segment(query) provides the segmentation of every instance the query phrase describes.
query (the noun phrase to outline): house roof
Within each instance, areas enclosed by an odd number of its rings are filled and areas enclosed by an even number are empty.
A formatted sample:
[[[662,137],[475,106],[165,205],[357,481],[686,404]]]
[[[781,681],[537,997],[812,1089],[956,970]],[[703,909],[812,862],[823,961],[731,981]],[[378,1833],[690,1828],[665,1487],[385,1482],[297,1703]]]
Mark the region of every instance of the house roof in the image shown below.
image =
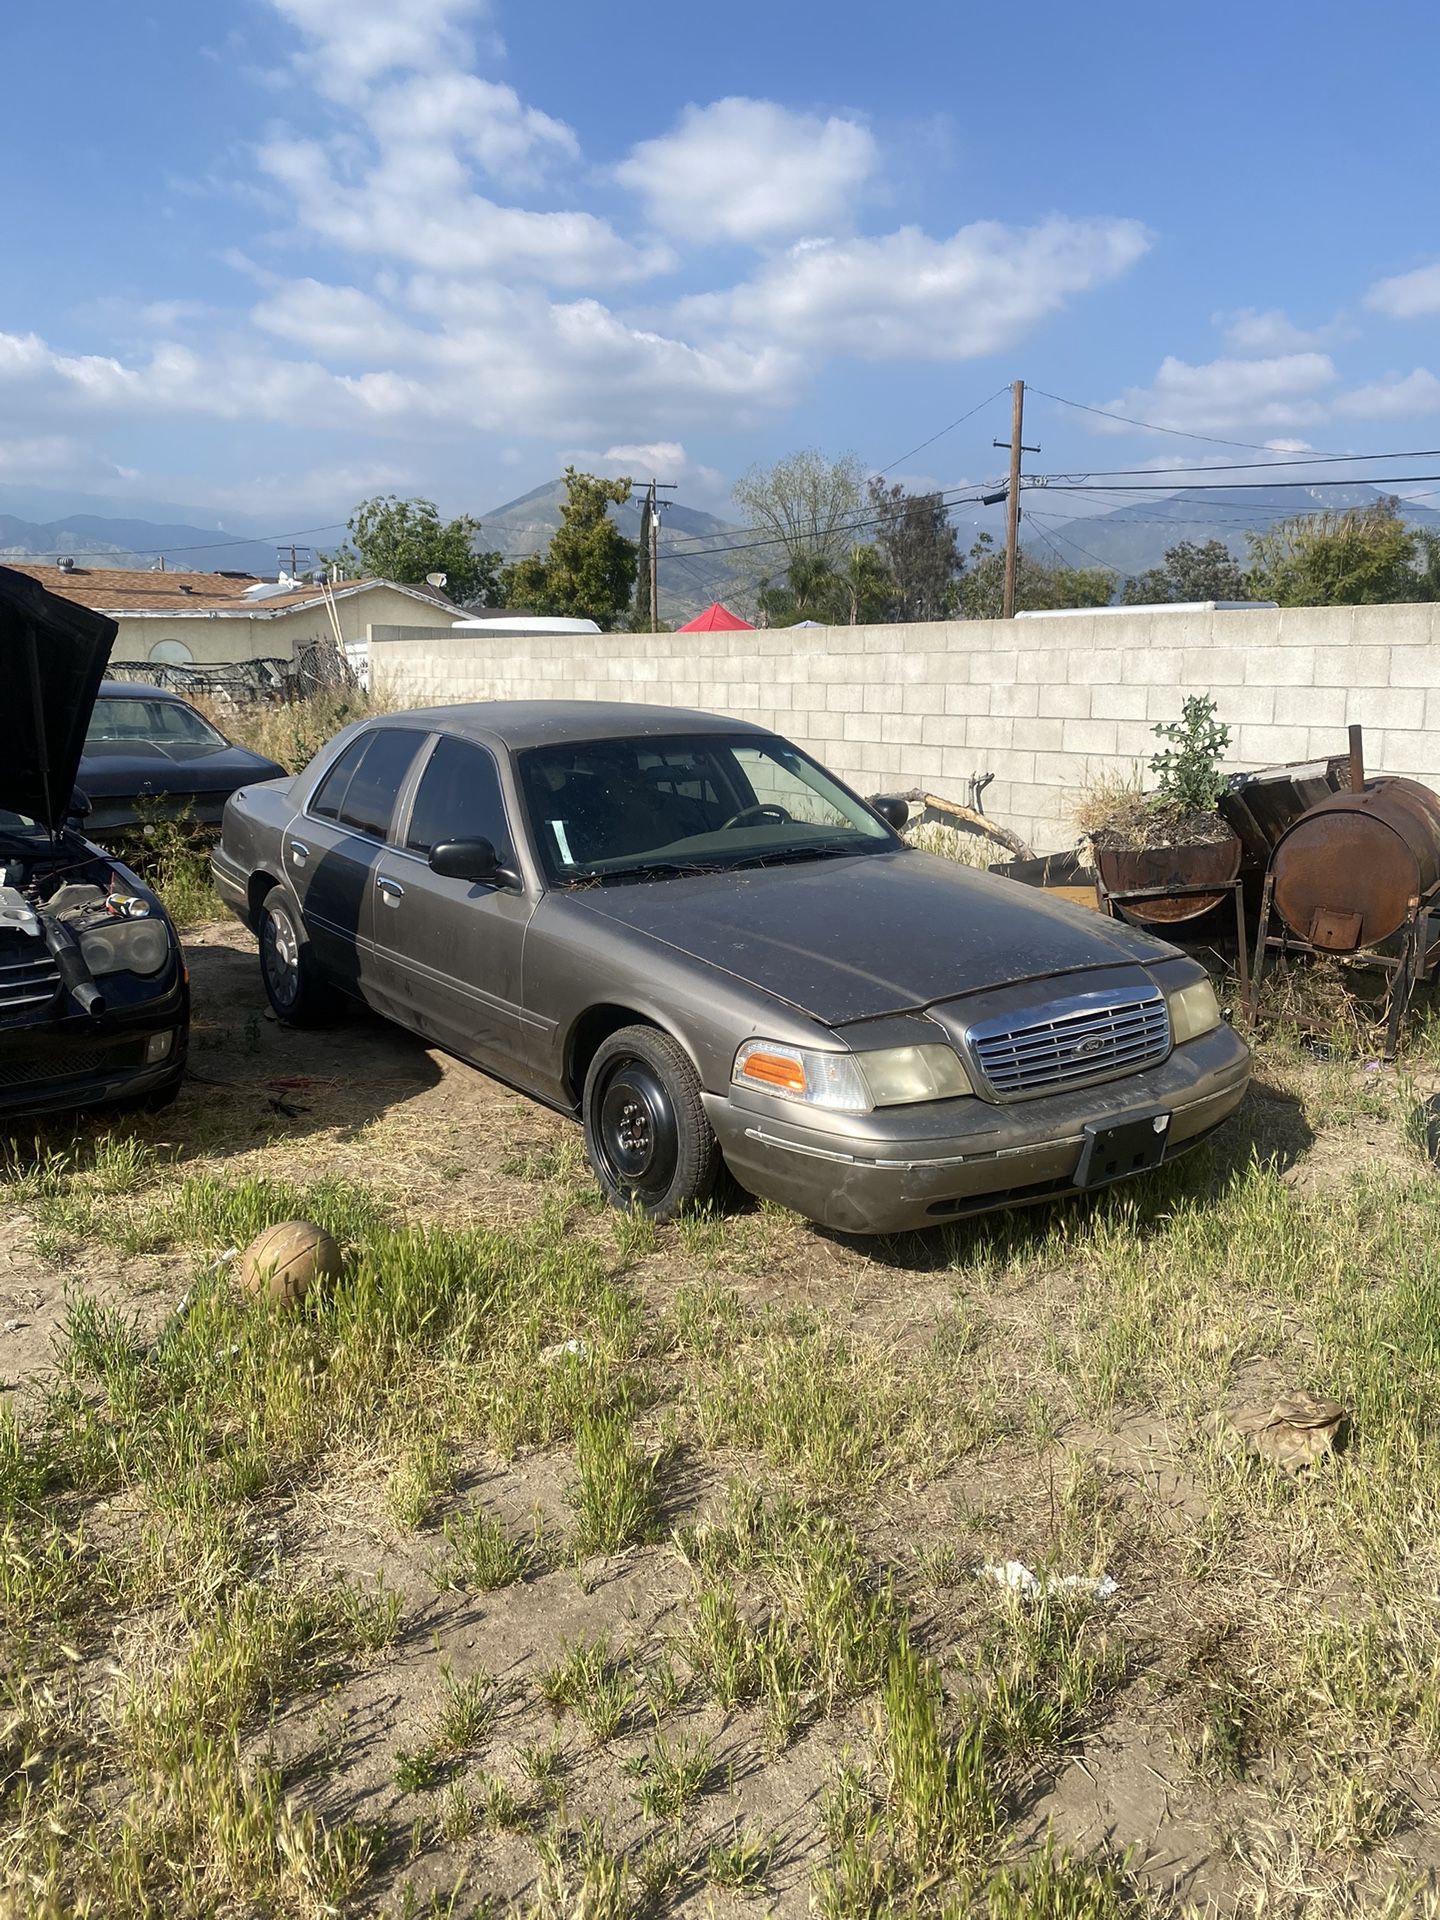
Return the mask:
[[[21,562],[13,567],[58,595],[114,617],[182,617],[192,615],[268,618],[323,602],[325,589],[316,584],[282,588],[247,574],[159,571],[31,565]],[[337,601],[381,586],[457,614],[461,609],[447,595],[429,586],[373,577],[336,583],[332,590]],[[271,589],[252,598],[255,588]]]

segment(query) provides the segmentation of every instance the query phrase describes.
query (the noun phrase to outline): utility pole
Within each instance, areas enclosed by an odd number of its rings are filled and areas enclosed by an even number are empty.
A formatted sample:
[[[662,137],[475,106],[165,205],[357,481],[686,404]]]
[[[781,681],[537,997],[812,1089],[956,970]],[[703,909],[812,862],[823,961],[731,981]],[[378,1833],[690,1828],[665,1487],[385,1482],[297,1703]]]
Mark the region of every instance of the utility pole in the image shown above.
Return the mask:
[[[647,508],[649,530],[648,553],[650,609],[652,631],[659,631],[660,621],[658,598],[658,549],[659,517],[656,479],[652,478],[648,491]]]
[[[1017,379],[1012,384],[1012,431],[1010,443],[992,442],[995,447],[1008,447],[1010,452],[1009,477],[1006,499],[1007,507],[1007,527],[1002,616],[1006,619],[1014,618],[1018,569],[1019,546],[1021,455],[1026,451],[1037,453],[1041,450],[1038,446],[1024,446],[1023,438],[1024,381]]]

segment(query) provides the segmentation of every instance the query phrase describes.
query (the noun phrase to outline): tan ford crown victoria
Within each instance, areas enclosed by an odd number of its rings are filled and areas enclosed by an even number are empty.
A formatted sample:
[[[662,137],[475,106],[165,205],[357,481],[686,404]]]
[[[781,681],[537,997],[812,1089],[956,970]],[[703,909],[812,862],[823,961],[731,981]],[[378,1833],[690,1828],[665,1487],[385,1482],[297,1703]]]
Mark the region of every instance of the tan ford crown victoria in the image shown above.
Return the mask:
[[[258,934],[264,987],[278,1016],[299,1026],[327,1018],[345,994],[582,1122],[592,1169],[609,1199],[664,1219],[713,1197],[723,1176],[835,1229],[872,1233],[930,1226],[989,1208],[1084,1190],[1154,1169],[1210,1134],[1242,1101],[1252,1068],[1247,1046],[1223,1021],[1205,971],[1172,947],[1126,926],[909,848],[895,831],[898,803],[866,804],[796,746],[763,729],[695,711],[579,702],[494,703],[385,715],[342,731],[298,777],[246,788],[228,803],[213,869],[221,892]]]

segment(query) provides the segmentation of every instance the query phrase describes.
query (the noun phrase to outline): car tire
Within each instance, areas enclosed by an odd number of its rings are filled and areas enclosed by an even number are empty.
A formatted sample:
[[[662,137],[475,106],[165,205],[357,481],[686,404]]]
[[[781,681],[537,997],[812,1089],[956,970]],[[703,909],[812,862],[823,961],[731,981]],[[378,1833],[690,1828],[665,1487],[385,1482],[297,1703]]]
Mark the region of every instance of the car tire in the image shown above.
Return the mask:
[[[275,886],[262,904],[258,930],[262,983],[271,1008],[282,1023],[299,1028],[322,1026],[334,1021],[339,1010],[339,994],[321,975],[298,908],[284,887]]]
[[[706,1204],[715,1194],[723,1167],[719,1146],[705,1113],[699,1079],[685,1050],[670,1035],[654,1027],[634,1024],[611,1035],[597,1050],[586,1075],[583,1099],[585,1145],[592,1170],[606,1199],[623,1210],[637,1210],[662,1223]]]

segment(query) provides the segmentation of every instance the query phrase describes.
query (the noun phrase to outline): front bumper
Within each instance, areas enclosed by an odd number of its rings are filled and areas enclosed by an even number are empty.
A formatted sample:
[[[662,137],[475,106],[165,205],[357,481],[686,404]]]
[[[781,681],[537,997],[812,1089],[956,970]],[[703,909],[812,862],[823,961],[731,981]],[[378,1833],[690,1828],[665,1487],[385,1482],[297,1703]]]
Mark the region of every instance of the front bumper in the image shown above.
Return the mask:
[[[979,1211],[1080,1191],[1073,1185],[1087,1125],[1108,1125],[1161,1110],[1172,1114],[1165,1154],[1167,1162],[1200,1140],[1239,1107],[1251,1077],[1251,1050],[1224,1024],[1140,1073],[1085,1089],[998,1107],[978,1098],[946,1102],[942,1108],[897,1108],[861,1117],[813,1114],[774,1097],[733,1087],[727,1096],[704,1095],[706,1110],[732,1174],[748,1191],[783,1204],[831,1229],[860,1233],[887,1233],[932,1226]],[[948,1124],[945,1134],[924,1131],[943,1110]]]
[[[178,965],[171,985],[153,998],[108,1010],[94,1019],[76,1012],[38,1017],[24,1023],[0,1027],[0,1126],[20,1117],[73,1112],[162,1093],[178,1082],[185,1071],[189,1023],[189,988]],[[164,1060],[147,1065],[144,1054],[152,1034],[168,1031],[175,1036]]]

